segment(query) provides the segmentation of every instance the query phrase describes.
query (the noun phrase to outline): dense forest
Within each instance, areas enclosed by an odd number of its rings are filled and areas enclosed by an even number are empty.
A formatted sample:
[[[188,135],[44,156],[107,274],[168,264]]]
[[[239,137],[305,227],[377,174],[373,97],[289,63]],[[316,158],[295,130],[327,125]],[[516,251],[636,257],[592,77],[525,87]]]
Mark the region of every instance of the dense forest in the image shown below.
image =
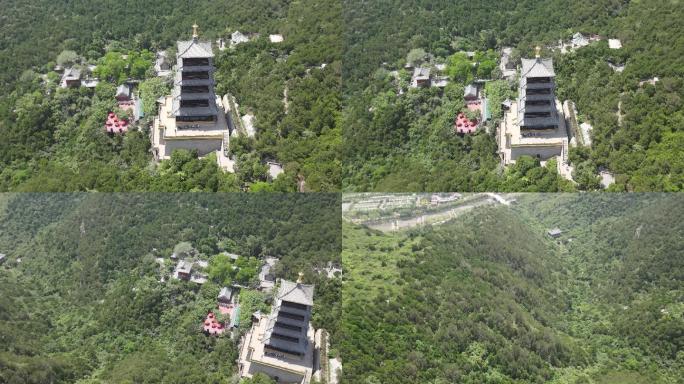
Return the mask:
[[[340,109],[341,43],[339,38],[341,8],[339,2],[314,0],[298,2],[264,0],[247,2],[226,0],[218,2],[130,1],[81,1],[77,2],[3,1],[3,33],[0,46],[0,191],[240,191],[338,191],[341,184],[339,149],[342,140],[337,117]],[[216,58],[218,91],[236,96],[241,112],[254,114],[256,137],[235,139],[230,149],[236,158],[236,174],[224,173],[218,167],[214,158],[197,159],[194,154],[180,151],[170,160],[157,165],[152,163],[148,132],[154,114],[156,97],[169,91],[148,69],[152,62],[116,61],[116,55],[141,56],[162,49],[173,49],[176,40],[189,38],[193,22],[199,22],[201,38],[213,41],[220,37],[226,39],[235,30],[262,36],[235,49],[222,52]],[[114,109],[114,87],[126,79],[143,80],[139,88],[147,116],[140,124],[140,128],[122,137],[107,135],[102,128],[106,113]],[[75,55],[82,64],[110,64],[110,68],[128,68],[125,72],[96,70],[96,75],[107,81],[94,89],[64,89],[57,87],[58,74],[52,70]],[[283,163],[285,173],[273,181],[268,175],[264,165],[268,160]],[[285,41],[277,44],[269,43],[268,34],[281,33]],[[285,94],[290,108],[284,105]]]
[[[343,226],[343,262],[347,270],[343,290],[342,355],[346,357],[344,383],[393,383],[680,383],[684,369],[684,324],[682,299],[683,259],[682,199],[678,195],[628,194],[529,194],[517,196],[518,204],[510,207],[481,207],[444,225],[388,234],[347,224]],[[556,226],[563,231],[559,239],[551,239],[545,232]]]
[[[311,269],[340,262],[341,230],[339,195],[331,194],[31,194],[0,194],[0,252],[8,255],[0,269],[0,383],[144,383],[235,382],[237,347],[230,337],[206,337],[199,329],[207,310],[214,308],[221,284],[212,273],[208,282],[202,285],[173,279],[160,281],[160,272],[173,266],[169,256],[187,244],[192,245],[204,259],[209,259],[211,273],[218,253],[224,250],[240,253],[239,265],[249,271],[249,266],[264,255],[282,258],[274,271],[277,277],[295,279],[299,271],[304,271],[306,281],[316,284],[316,303],[313,316],[314,326],[330,329],[332,346],[339,341],[338,325],[341,309],[339,280],[328,280]],[[266,296],[257,291],[244,289],[241,293],[241,333],[249,328],[251,312],[258,309],[267,311]]]
[[[612,172],[616,180],[610,189],[616,191],[674,191],[682,189],[684,166],[681,162],[682,105],[684,68],[681,62],[684,32],[680,22],[684,11],[679,3],[666,0],[644,1],[612,0],[549,0],[450,2],[426,0],[369,2],[349,0],[345,2],[344,13],[345,24],[343,80],[344,110],[344,191],[386,190],[417,191],[458,190],[546,191],[593,190],[601,188],[596,174],[603,169]],[[541,167],[539,163],[503,170],[498,166],[494,134],[497,113],[489,130],[470,137],[457,137],[451,128],[454,115],[463,107],[462,86],[468,79],[448,73],[455,84],[441,93],[433,89],[417,89],[397,96],[396,84],[389,71],[403,68],[415,50],[420,50],[445,63],[456,52],[497,50],[505,46],[514,47],[514,58],[533,55],[532,47],[554,45],[560,40],[569,40],[575,32],[617,38],[622,41],[623,49],[609,50],[605,40],[567,55],[544,50],[543,55],[553,57],[558,79],[558,97],[575,101],[582,121],[593,124],[592,147],[572,150],[570,158],[575,167],[575,185],[559,180],[553,166]],[[639,84],[654,77],[661,80],[654,85]],[[610,68],[625,64],[623,73]],[[511,84],[507,93],[515,94],[515,84]]]

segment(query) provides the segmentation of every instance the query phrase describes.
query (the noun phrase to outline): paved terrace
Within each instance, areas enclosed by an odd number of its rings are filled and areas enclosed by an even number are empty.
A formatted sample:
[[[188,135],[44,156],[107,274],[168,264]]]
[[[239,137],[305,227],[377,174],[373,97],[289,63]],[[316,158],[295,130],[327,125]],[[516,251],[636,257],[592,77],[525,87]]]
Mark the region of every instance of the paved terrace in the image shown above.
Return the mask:
[[[511,159],[511,147],[544,146],[554,146],[563,147],[567,154],[568,139],[565,122],[562,112],[562,108],[558,100],[556,100],[556,106],[560,116],[559,123],[559,128],[554,130],[533,130],[521,132],[520,126],[517,124],[518,118],[518,113],[517,102],[512,102],[510,109],[505,115],[499,131],[499,140],[500,151],[504,154],[504,164],[515,163],[515,159]],[[510,134],[510,147],[507,143],[507,134]]]
[[[166,140],[201,139],[207,139],[224,140],[224,134],[228,134],[228,127],[225,115],[221,107],[219,111],[216,122],[183,122],[177,125],[175,117],[171,112],[173,101],[173,96],[166,96],[162,105],[161,105],[159,114],[154,121],[154,128],[152,134],[152,143],[154,147],[158,147],[160,154],[165,153],[164,149]],[[222,106],[220,99],[217,98],[218,105]]]
[[[241,347],[239,360],[241,368],[241,375],[244,377],[251,377],[254,373],[267,371],[274,372],[282,372],[281,377],[289,375],[303,378],[298,383],[306,384],[310,383],[313,371],[314,340],[315,332],[312,326],[308,327],[307,338],[309,341],[305,355],[303,359],[292,359],[280,354],[280,357],[275,357],[272,353],[264,351],[264,344],[263,340],[265,336],[269,322],[269,316],[263,314],[257,324],[252,327],[251,331],[246,334]],[[288,383],[294,381],[286,381],[282,380],[278,382]]]

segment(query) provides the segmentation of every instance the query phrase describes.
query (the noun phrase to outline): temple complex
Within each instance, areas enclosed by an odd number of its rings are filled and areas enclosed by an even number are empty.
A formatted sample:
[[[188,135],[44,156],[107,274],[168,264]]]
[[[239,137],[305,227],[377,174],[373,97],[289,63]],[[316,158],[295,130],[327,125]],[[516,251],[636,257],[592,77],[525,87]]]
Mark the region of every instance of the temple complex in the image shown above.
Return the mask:
[[[221,100],[216,97],[214,89],[214,73],[212,44],[207,41],[202,41],[198,39],[197,25],[193,25],[193,38],[188,41],[178,41],[174,79],[174,87],[171,95],[159,99],[159,112],[154,122],[154,126],[151,134],[153,151],[157,160],[168,159],[175,149],[197,150],[200,157],[217,151],[219,156],[224,155],[228,147],[229,127]]]
[[[540,58],[540,48],[537,46],[537,54],[535,59],[522,59],[522,66],[519,85],[519,96],[515,102],[511,102],[502,122],[498,135],[499,152],[502,162],[506,165],[514,163],[521,155],[528,155],[544,161],[559,156],[559,167],[567,167],[568,145],[568,135],[561,105],[555,96],[555,74],[552,60]]]
[[[315,331],[310,321],[313,303],[314,285],[303,284],[301,272],[297,283],[280,279],[278,289],[270,315],[255,314],[252,329],[247,333],[241,342],[239,365],[241,377],[251,377],[257,373],[263,373],[274,379],[278,383],[286,383],[309,384],[315,368],[314,363],[316,350],[315,345]]]

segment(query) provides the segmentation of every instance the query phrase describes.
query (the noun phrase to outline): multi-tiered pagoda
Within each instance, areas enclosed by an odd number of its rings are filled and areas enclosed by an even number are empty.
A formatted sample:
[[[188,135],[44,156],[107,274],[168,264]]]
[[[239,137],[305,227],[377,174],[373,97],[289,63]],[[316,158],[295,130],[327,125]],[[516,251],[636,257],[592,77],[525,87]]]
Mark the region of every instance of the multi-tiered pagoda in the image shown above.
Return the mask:
[[[221,102],[216,98],[214,87],[214,73],[212,44],[208,41],[201,41],[198,36],[197,25],[193,25],[192,40],[178,41],[173,89],[172,94],[159,99],[159,112],[154,122],[154,128],[151,134],[153,151],[157,159],[168,159],[175,150],[184,149],[197,152],[200,157],[213,152],[217,154],[217,161],[222,168],[232,171],[232,161],[226,157],[229,138],[229,127],[223,106],[216,104]]]
[[[522,59],[519,86],[519,96],[515,102],[511,102],[499,129],[498,137],[499,151],[503,164],[508,165],[516,162],[520,156],[530,156],[541,161],[557,158],[558,170],[564,177],[568,177],[568,135],[561,105],[555,96],[555,75],[552,59],[541,59],[540,50],[538,46],[535,59]]]
[[[177,41],[177,64],[174,82],[172,110],[179,127],[183,127],[183,123],[202,122],[215,122],[218,116],[213,76],[214,72],[212,47],[210,42],[198,40],[197,25],[193,25],[193,36],[191,41]]]
[[[314,369],[315,354],[317,349],[315,345],[315,332],[310,323],[311,313],[313,305],[314,285],[303,284],[301,273],[300,278],[295,282],[280,280],[279,287],[270,315],[255,314],[255,321],[251,330],[245,336],[240,355],[240,372],[243,377],[251,377],[257,373],[263,373],[274,379],[279,383],[289,383],[306,384],[310,383]]]
[[[313,303],[313,296],[314,286],[302,284],[300,280],[296,283],[282,280],[272,315],[270,319],[265,337],[265,348],[274,352],[279,352],[299,356],[305,356],[309,342],[307,336]]]
[[[555,75],[552,59],[542,59],[538,52],[535,59],[522,59],[522,67],[519,85],[518,110],[518,123],[522,129],[557,129],[559,126],[559,118],[555,101]]]

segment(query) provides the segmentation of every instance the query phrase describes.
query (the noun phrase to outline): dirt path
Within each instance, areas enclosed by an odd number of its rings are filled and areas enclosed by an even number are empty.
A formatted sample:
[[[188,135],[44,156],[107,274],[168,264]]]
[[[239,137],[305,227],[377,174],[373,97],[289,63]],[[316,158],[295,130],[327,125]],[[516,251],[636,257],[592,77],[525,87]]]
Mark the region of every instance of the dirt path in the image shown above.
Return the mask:
[[[283,100],[284,108],[284,112],[287,116],[289,109],[288,90],[288,88],[287,81],[286,83],[285,81],[284,95]]]
[[[618,112],[617,110],[618,124],[621,128],[622,126],[623,119],[622,108],[622,97],[624,93],[621,93],[620,95],[620,99],[618,103]]]

